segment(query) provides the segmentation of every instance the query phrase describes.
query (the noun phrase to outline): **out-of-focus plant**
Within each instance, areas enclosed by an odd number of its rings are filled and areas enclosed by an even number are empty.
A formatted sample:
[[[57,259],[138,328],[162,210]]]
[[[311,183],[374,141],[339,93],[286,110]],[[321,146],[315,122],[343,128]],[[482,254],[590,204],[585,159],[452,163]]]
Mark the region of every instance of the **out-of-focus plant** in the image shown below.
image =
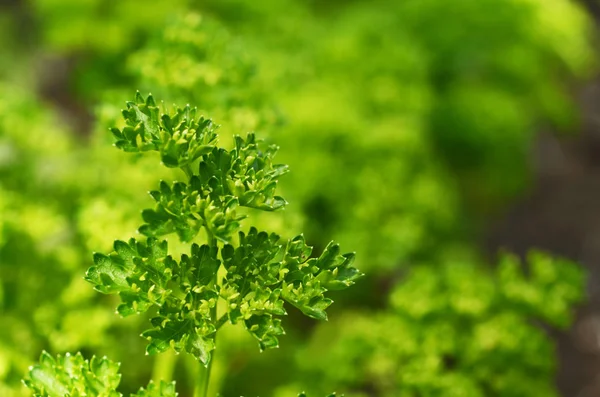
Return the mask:
[[[76,176],[71,173],[77,162],[77,151],[71,136],[49,109],[40,105],[32,96],[15,85],[3,83],[0,90],[12,93],[0,99],[0,233],[0,282],[3,298],[0,305],[1,328],[0,336],[0,394],[10,396],[17,393],[13,388],[27,366],[27,357],[42,347],[66,349],[73,347],[94,346],[102,342],[105,316],[95,310],[84,282],[74,272],[81,258],[70,208],[78,199]],[[69,319],[93,318],[97,324],[95,328],[82,332],[69,326]],[[60,336],[53,331],[63,328]],[[48,296],[55,297],[49,302]]]
[[[563,329],[570,324],[572,317],[571,306],[582,299],[583,274],[576,264],[533,251],[528,258],[526,272],[518,258],[504,254],[496,270],[489,272],[467,262],[448,263],[435,269],[428,266],[413,268],[406,280],[396,286],[391,293],[389,310],[378,313],[350,313],[336,319],[332,326],[318,328],[308,345],[298,356],[298,363],[313,393],[332,385],[352,396],[461,396],[465,397],[557,395],[552,381],[556,367],[552,358],[554,350],[550,339],[542,324]],[[320,360],[309,360],[316,354],[322,355]]]
[[[136,77],[143,88],[174,101],[184,101],[197,104],[200,113],[213,115],[214,119],[219,120],[225,133],[242,130],[249,131],[275,127],[282,122],[276,108],[267,102],[273,99],[266,88],[259,85],[256,80],[256,62],[244,48],[244,42],[230,33],[217,21],[194,12],[170,18],[164,29],[156,32],[140,50],[131,54],[127,59],[127,67],[132,76]]]
[[[427,0],[419,3],[408,1],[400,6],[398,16],[423,48],[428,48],[427,61],[430,83],[436,99],[429,113],[428,133],[438,151],[459,174],[462,185],[468,193],[467,201],[481,210],[489,210],[523,189],[528,180],[527,163],[537,129],[545,124],[564,130],[573,127],[576,113],[566,82],[575,77],[585,77],[590,73],[593,59],[590,53],[591,24],[584,11],[570,1],[517,0],[513,1],[494,0],[445,2]],[[438,18],[443,15],[447,21],[439,25]],[[480,35],[472,35],[473,31],[486,32]],[[422,29],[435,24],[436,29]]]
[[[288,148],[280,155],[292,165],[302,164],[315,182],[309,185],[290,176],[281,189],[300,204],[315,244],[323,247],[330,232],[369,255],[370,260],[360,265],[389,270],[416,257],[427,256],[433,246],[460,230],[469,233],[473,225],[462,225],[462,217],[489,213],[523,190],[528,180],[527,159],[538,126],[547,122],[566,128],[574,122],[574,111],[564,82],[585,76],[590,67],[589,20],[570,0],[459,0],[449,5],[438,0],[410,1],[328,2],[327,8],[314,2],[288,0],[257,4],[246,0],[207,1],[201,5],[158,2],[146,16],[127,11],[140,6],[97,1],[83,5],[45,0],[35,0],[35,9],[45,22],[43,35],[51,50],[75,54],[81,46],[72,37],[98,38],[96,26],[109,17],[113,24],[127,28],[123,45],[91,45],[71,77],[87,99],[103,90],[128,89],[134,78],[136,86],[152,90],[171,101],[196,103],[228,128],[260,129],[281,119],[271,104],[277,103],[287,125],[266,129]],[[79,36],[50,26],[62,26],[58,14],[72,17],[71,25],[81,28]],[[374,186],[386,186],[382,199],[371,194]],[[350,211],[360,216],[352,221],[342,215]],[[73,7],[84,8],[84,12],[67,12]],[[353,159],[378,159],[378,164]],[[168,19],[165,29],[153,29]],[[233,35],[220,26],[224,21]],[[349,181],[342,174],[356,175]],[[206,14],[202,18],[189,10]]]
[[[334,233],[344,243],[350,242],[370,259],[363,266],[384,269],[430,255],[437,243],[458,236],[469,238],[480,215],[495,210],[524,189],[529,179],[529,160],[538,127],[549,124],[569,129],[576,116],[566,83],[586,76],[591,67],[590,24],[583,11],[569,1],[462,0],[449,2],[432,0],[422,1],[355,2],[317,20],[307,29],[288,30],[289,45],[282,44],[282,37],[273,38],[273,47],[260,65],[265,80],[272,82],[284,114],[289,118],[288,150],[281,155],[290,165],[309,164],[315,183],[303,185],[292,176],[281,186],[291,198],[297,194],[311,220],[306,228]],[[283,66],[274,71],[271,65],[279,60]],[[475,220],[470,226],[463,222],[464,217]],[[560,33],[564,40],[554,38]]]

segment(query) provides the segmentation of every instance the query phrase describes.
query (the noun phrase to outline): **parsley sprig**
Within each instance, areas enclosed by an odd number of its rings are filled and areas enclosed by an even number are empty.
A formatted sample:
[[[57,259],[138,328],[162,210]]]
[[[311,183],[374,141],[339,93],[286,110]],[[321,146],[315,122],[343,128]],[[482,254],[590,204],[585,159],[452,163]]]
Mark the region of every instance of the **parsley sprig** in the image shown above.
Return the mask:
[[[265,144],[250,133],[245,138],[235,136],[233,149],[217,147],[217,127],[210,120],[197,115],[197,110],[188,106],[168,112],[149,95],[145,98],[138,93],[123,112],[125,127],[110,129],[116,139],[115,146],[127,152],[158,152],[163,166],[182,169],[187,181],[159,182],[157,190],[150,192],[156,205],[142,211],[143,225],[138,229],[143,237],[114,242],[113,253],[93,255],[94,264],[87,272],[85,278],[99,293],[119,294],[121,301],[116,310],[123,317],[153,310],[149,328],[141,334],[148,340],[147,354],[156,354],[172,349],[192,355],[206,367],[199,378],[195,396],[206,396],[217,331],[226,323],[241,324],[257,340],[260,350],[279,347],[279,337],[285,333],[280,318],[286,315],[286,302],[313,319],[327,320],[326,310],[333,301],[326,295],[329,290],[340,290],[350,286],[362,275],[353,265],[354,253],[342,254],[338,245],[332,242],[319,254],[315,255],[302,234],[287,240],[275,234],[252,227],[243,232],[241,223],[247,216],[237,211],[242,207],[263,211],[275,211],[284,208],[287,202],[275,193],[279,177],[288,171],[288,166],[274,163],[277,146]],[[52,392],[56,387],[85,393],[86,377],[97,378],[96,367],[110,369],[112,375],[94,395],[112,397],[119,379],[114,365],[105,359],[86,361],[79,355],[53,358],[44,353],[40,366],[35,366],[25,384],[41,396],[53,396]],[[176,257],[170,254],[165,236],[175,233],[180,241],[189,245],[189,252]],[[153,384],[141,391],[136,396],[169,396],[174,389],[170,384]],[[223,301],[224,312],[218,313],[218,301]],[[72,372],[74,359],[78,373]]]

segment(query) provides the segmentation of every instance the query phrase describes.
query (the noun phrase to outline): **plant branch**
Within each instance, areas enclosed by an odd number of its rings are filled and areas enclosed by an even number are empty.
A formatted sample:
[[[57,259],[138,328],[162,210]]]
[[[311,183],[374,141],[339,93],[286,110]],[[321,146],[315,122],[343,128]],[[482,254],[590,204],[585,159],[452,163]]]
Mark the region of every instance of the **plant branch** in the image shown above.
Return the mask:
[[[152,376],[153,381],[158,383],[162,380],[163,381],[170,382],[172,379],[177,360],[177,356],[174,351],[168,351],[163,353],[160,357],[156,357],[153,365]]]
[[[223,314],[217,321],[215,325],[216,331],[217,331],[227,322],[228,318],[227,314]]]
[[[194,393],[194,397],[207,397],[209,388],[210,379],[212,364],[214,360],[215,350],[212,353],[209,363],[206,367],[199,365],[199,376],[198,376]],[[217,246],[217,240],[208,227],[205,227],[207,233],[208,243],[211,246]],[[216,337],[216,333],[222,324],[218,325],[223,321],[224,316],[226,321],[226,315],[224,315],[218,320],[217,320],[214,341],[216,349],[217,338]],[[216,320],[217,316],[217,303],[216,301],[214,307],[211,308],[211,318]],[[213,283],[217,284],[216,275]]]
[[[208,389],[213,358],[212,357],[209,363],[205,368],[203,365],[199,364],[199,371],[194,393],[194,397],[208,397]]]
[[[190,179],[191,179],[193,175],[193,172],[189,164],[187,164],[181,167],[181,168],[185,173],[189,180]]]

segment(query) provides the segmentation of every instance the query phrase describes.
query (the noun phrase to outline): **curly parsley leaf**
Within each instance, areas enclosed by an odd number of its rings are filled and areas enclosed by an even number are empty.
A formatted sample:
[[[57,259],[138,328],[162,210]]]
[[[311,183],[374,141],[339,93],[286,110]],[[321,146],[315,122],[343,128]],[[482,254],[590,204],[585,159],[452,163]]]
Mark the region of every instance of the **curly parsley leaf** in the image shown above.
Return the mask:
[[[115,241],[115,251],[109,255],[95,254],[96,265],[89,269],[86,278],[99,291],[105,293],[119,293],[122,301],[117,310],[123,316],[143,312],[154,306],[158,313],[151,321],[153,328],[142,333],[150,341],[146,351],[151,354],[162,352],[170,348],[191,353],[206,365],[210,360],[210,354],[214,347],[214,335],[223,322],[214,316],[213,311],[219,298],[225,300],[227,311],[222,317],[233,324],[243,322],[247,330],[258,340],[261,350],[279,346],[277,337],[285,333],[277,316],[285,316],[284,301],[288,302],[310,317],[321,320],[327,320],[325,309],[333,302],[324,295],[330,286],[339,289],[352,285],[361,274],[351,266],[352,254],[340,255],[338,245],[330,244],[320,257],[310,258],[312,248],[307,246],[302,236],[283,242],[278,235],[251,228],[247,234],[240,232],[238,246],[227,244],[220,250],[215,246],[192,244],[190,255],[184,254],[178,262],[167,254],[167,242],[150,238],[144,243],[132,239],[129,243]],[[222,266],[224,276],[217,282],[217,275]]]
[[[338,246],[331,244],[320,258],[310,258],[312,248],[306,245],[303,236],[299,236],[286,242],[282,242],[279,236],[273,233],[260,232],[255,228],[251,228],[248,234],[239,233],[239,246],[225,245],[221,251],[221,255],[226,274],[222,284],[220,296],[227,301],[227,316],[233,325],[242,319],[248,331],[258,340],[261,349],[278,346],[277,336],[284,334],[279,321],[273,317],[285,315],[284,301],[288,302],[310,317],[321,320],[327,320],[325,309],[333,302],[325,295],[332,274],[339,274],[340,269],[349,274],[349,278],[342,275],[343,281],[337,288],[341,285],[351,286],[361,274],[345,259],[353,255],[342,256],[328,248]],[[317,266],[326,263],[329,267]],[[327,281],[322,283],[321,278]]]
[[[182,242],[191,241],[199,232],[204,227],[208,229],[211,235],[222,241],[226,241],[240,226],[240,222],[247,216],[238,214],[236,210],[239,205],[238,198],[231,196],[221,197],[215,201],[206,194],[206,190],[201,186],[197,177],[193,176],[188,184],[181,182],[176,182],[170,186],[165,182],[160,182],[160,190],[149,192],[157,203],[154,209],[147,209],[142,212],[142,216],[145,223],[139,230],[143,235],[159,237],[175,232]]]
[[[214,147],[217,138],[216,129],[211,120],[196,116],[197,109],[189,106],[178,108],[170,114],[162,113],[151,95],[144,99],[138,91],[134,101],[127,102],[127,108],[122,111],[126,126],[121,129],[112,127],[111,131],[116,139],[115,146],[127,152],[159,151],[164,166],[172,168],[188,166],[204,154],[209,153]]]
[[[235,139],[235,148],[230,151],[220,148],[214,148],[211,152],[201,156],[198,167],[198,174],[191,176],[188,183],[176,182],[170,186],[165,182],[161,182],[158,190],[149,192],[156,202],[155,209],[146,209],[142,213],[145,224],[140,228],[140,232],[148,236],[161,236],[176,232],[182,241],[189,241],[195,237],[202,227],[206,227],[211,235],[224,242],[228,242],[230,237],[240,226],[240,222],[246,216],[237,214],[236,210],[239,206],[253,208],[265,211],[273,211],[283,208],[287,203],[282,197],[275,195],[278,177],[286,173],[288,169],[286,165],[273,164],[273,159],[278,147],[271,145],[263,151],[259,147],[259,143],[253,134],[249,134],[245,140],[237,135]]]

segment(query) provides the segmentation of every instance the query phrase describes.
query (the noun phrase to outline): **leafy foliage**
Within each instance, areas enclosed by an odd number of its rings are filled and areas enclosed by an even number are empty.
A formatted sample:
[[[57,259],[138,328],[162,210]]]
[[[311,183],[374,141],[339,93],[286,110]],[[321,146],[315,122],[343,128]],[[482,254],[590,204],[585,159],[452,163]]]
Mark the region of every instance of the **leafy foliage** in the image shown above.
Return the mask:
[[[91,360],[87,360],[79,353],[73,356],[67,353],[63,356],[59,355],[55,358],[43,351],[38,364],[30,368],[28,376],[24,381],[25,385],[33,391],[35,397],[61,397],[70,396],[75,397],[79,396],[96,397],[119,397],[123,395],[116,390],[122,378],[119,372],[120,364],[110,361],[105,357],[100,359],[94,356]],[[146,389],[141,388],[137,393],[131,395],[131,397],[176,397],[175,386],[174,382],[169,383],[165,382],[155,383],[151,381]]]
[[[81,396],[100,397],[121,397],[120,393],[116,392],[116,388],[120,382],[119,365],[105,358],[99,359],[93,356],[91,360],[85,360],[80,353],[73,356],[68,354],[54,358],[47,353],[43,352],[37,365],[30,369],[29,376],[25,381],[25,385],[34,391],[34,396],[45,397]]]
[[[283,208],[286,203],[282,197],[274,195],[278,177],[287,172],[287,165],[272,165],[272,158],[276,152],[276,146],[271,146],[264,151],[260,151],[254,134],[249,134],[246,140],[238,136],[235,140],[236,148],[230,152],[215,147],[200,160],[198,174],[191,177],[188,183],[176,182],[170,187],[166,182],[160,182],[160,190],[149,192],[157,203],[156,208],[143,211],[142,216],[147,223],[140,228],[140,232],[149,236],[161,236],[176,231],[181,241],[190,241],[205,226],[210,235],[224,242],[241,226],[239,222],[245,217],[236,215],[236,208],[240,206],[270,211]]]
[[[204,14],[190,10],[170,16],[163,29],[151,33],[147,45],[127,54],[126,63],[128,71],[137,79],[137,86],[173,100],[194,103],[207,114],[211,114],[215,120],[219,120],[226,134],[240,131],[251,131],[256,130],[267,131],[282,123],[283,116],[279,112],[268,86],[260,84],[256,57],[247,50],[248,43],[228,30],[221,21]]]
[[[173,115],[161,114],[159,122],[159,109],[151,95],[144,99],[138,91],[134,102],[127,102],[127,110],[122,111],[127,126],[120,130],[114,127],[112,131],[116,138],[115,146],[127,152],[136,152],[154,150],[160,152],[162,163],[168,167],[187,167],[202,155],[210,152],[214,147],[216,136],[210,120],[195,117],[196,110],[187,106],[183,109],[178,108]]]
[[[352,315],[339,319],[333,328],[321,328],[314,336],[308,348],[298,362],[313,381],[315,393],[334,383],[352,395],[365,387],[380,396],[415,395],[476,396],[521,396],[539,393],[550,396],[558,395],[546,381],[555,369],[554,364],[546,358],[554,353],[550,339],[539,323],[562,328],[568,325],[572,316],[570,306],[582,299],[583,275],[578,266],[566,260],[556,259],[539,252],[532,252],[527,259],[528,269],[515,256],[503,255],[494,273],[484,272],[468,262],[447,263],[436,269],[425,267],[413,269],[405,280],[396,286],[390,296],[390,311]],[[325,358],[308,366],[306,359],[317,351]]]
[[[119,370],[120,364],[113,362],[105,357],[100,359],[94,356],[90,361],[86,359],[79,353],[73,356],[68,353],[63,356],[59,355],[55,357],[43,351],[38,364],[30,368],[27,378],[23,381],[26,386],[33,391],[34,397],[62,397],[69,396],[76,397],[80,396],[95,397],[122,397],[121,393],[116,390],[119,385],[121,377]],[[132,393],[130,397],[176,397],[175,382],[166,382],[162,381],[158,383],[151,381],[146,388],[141,388],[137,393]],[[332,393],[326,397],[335,397],[337,393]],[[307,397],[304,392],[297,397]]]
[[[141,334],[149,340],[148,354],[160,353],[170,348],[190,353],[206,365],[210,363],[216,332],[227,320],[233,324],[242,321],[249,332],[258,340],[261,350],[278,346],[278,338],[284,331],[277,316],[285,315],[284,299],[310,317],[326,321],[325,309],[333,302],[323,294],[329,289],[345,289],[362,275],[352,265],[354,254],[339,255],[339,245],[330,244],[319,258],[310,258],[312,250],[300,236],[281,244],[279,236],[251,228],[247,234],[240,232],[237,247],[229,242],[233,231],[238,228],[240,219],[234,212],[237,205],[270,211],[282,208],[286,200],[274,194],[278,177],[287,171],[287,166],[271,164],[277,147],[272,146],[263,152],[258,150],[255,136],[251,133],[246,140],[236,136],[234,149],[229,151],[211,146],[217,137],[211,133],[198,132],[211,122],[196,118],[192,111],[177,109],[174,116],[162,115],[159,122],[158,110],[152,97],[143,98],[138,94],[135,104],[129,103],[129,110],[124,113],[127,125],[122,131],[113,129],[118,147],[126,151],[141,150],[159,150],[166,166],[177,166],[188,171],[188,185],[177,181],[171,189],[165,182],[161,182],[160,190],[150,193],[158,203],[157,209],[143,211],[143,217],[148,223],[139,230],[150,236],[145,242],[132,239],[128,242],[116,241],[111,255],[95,254],[93,267],[88,270],[86,278],[101,293],[118,293],[122,301],[117,310],[123,316],[142,313],[155,306],[159,314],[150,321],[154,327]],[[193,239],[203,226],[207,232],[208,244],[192,244],[190,254],[183,254],[178,262],[168,254],[168,243],[155,237],[176,231],[183,242]],[[219,319],[216,315],[218,297],[226,300],[227,310]],[[165,155],[164,148],[171,146],[175,139],[180,149]],[[189,165],[199,159],[198,173],[193,175]],[[165,163],[165,156],[171,159],[169,165]],[[175,130],[189,132],[178,135]],[[124,136],[130,143],[121,143]],[[218,240],[226,243],[221,249]]]
[[[147,205],[141,192],[151,190],[160,200],[142,214],[145,223],[134,245],[167,239],[173,262],[180,262],[182,252],[192,258],[191,248],[177,239],[193,242],[204,238],[205,218],[219,244],[238,248],[238,233],[248,213],[257,229],[287,234],[289,230],[304,230],[311,245],[323,250],[331,236],[360,252],[358,265],[372,276],[361,288],[340,296],[346,306],[380,307],[383,283],[399,272],[419,273],[415,262],[431,262],[429,281],[456,248],[477,251],[471,238],[481,232],[479,216],[504,205],[527,184],[527,157],[539,124],[571,129],[576,112],[566,88],[588,73],[592,51],[587,40],[591,20],[570,0],[511,0],[391,2],[385,0],[364,2],[276,0],[208,0],[198,4],[186,1],[122,2],[63,0],[32,0],[29,7],[10,7],[0,14],[0,92],[0,169],[0,396],[23,397],[19,379],[40,351],[87,351],[125,361],[143,349],[146,340],[134,336],[147,328],[145,315],[119,321],[107,310],[115,301],[97,296],[81,278],[90,251],[108,251],[115,238],[126,242],[140,224],[130,215]],[[217,205],[204,199],[195,209],[195,189],[183,175],[178,168],[156,167],[156,157],[138,151],[138,146],[198,171],[198,165],[183,156],[190,145],[204,145],[179,122],[168,145],[154,147],[152,133],[137,126],[135,108],[126,108],[133,125],[117,123],[120,103],[137,87],[175,103],[193,103],[223,125],[220,138],[226,147],[234,147],[229,133],[256,130],[283,145],[277,158],[298,171],[281,180],[280,193],[295,204],[280,214],[259,213],[241,205],[238,194],[218,195]],[[291,362],[288,354],[259,355],[247,348],[245,326],[222,327],[213,388],[227,395],[263,395],[284,387],[286,397],[316,382],[323,392],[336,389],[334,377],[293,379],[306,364]],[[563,324],[569,321],[564,302],[554,301],[576,281],[567,276],[552,283],[554,295],[541,294],[543,282],[532,282],[510,266],[492,277],[510,280],[511,304],[499,309]],[[341,323],[369,335],[376,330],[394,340],[398,333],[379,329],[372,318],[398,316],[390,307],[377,315],[354,314],[318,327],[318,335],[337,331]],[[151,359],[128,367],[122,382],[128,391],[138,388],[138,379],[155,375]],[[109,148],[106,127],[117,125],[136,139],[121,142],[135,152],[126,157]],[[482,274],[476,252],[464,277],[472,285],[487,284],[492,275]],[[426,296],[431,307],[439,297],[435,291],[414,287],[403,298],[416,306]],[[289,350],[302,349],[310,327],[302,323],[301,333],[287,327]],[[379,350],[368,368],[390,364],[392,348]],[[539,372],[539,389],[526,392],[537,397],[551,381],[552,371]],[[159,307],[137,296],[130,306],[147,305],[151,317]],[[513,329],[496,322],[488,327],[499,335],[510,335]],[[413,320],[409,335],[419,337],[428,325]],[[457,378],[469,378],[473,368],[452,368]],[[420,355],[405,356],[403,365],[419,364]],[[182,298],[178,280],[169,279],[174,294]],[[472,322],[485,322],[489,313],[483,310]],[[516,340],[528,357],[527,338]],[[553,361],[548,349],[539,353],[548,363]],[[271,334],[250,323],[265,340]],[[276,299],[251,298],[268,306]],[[455,324],[453,318],[440,317],[439,323]],[[210,135],[214,125],[196,131]],[[150,112],[144,101],[133,105]],[[15,29],[31,19],[26,31]],[[185,135],[185,143],[172,138],[177,134]],[[170,190],[163,197],[161,179]],[[257,154],[269,148],[259,143]],[[286,238],[275,245],[288,247]],[[429,367],[419,367],[425,378]],[[482,358],[480,367],[492,366]]]

